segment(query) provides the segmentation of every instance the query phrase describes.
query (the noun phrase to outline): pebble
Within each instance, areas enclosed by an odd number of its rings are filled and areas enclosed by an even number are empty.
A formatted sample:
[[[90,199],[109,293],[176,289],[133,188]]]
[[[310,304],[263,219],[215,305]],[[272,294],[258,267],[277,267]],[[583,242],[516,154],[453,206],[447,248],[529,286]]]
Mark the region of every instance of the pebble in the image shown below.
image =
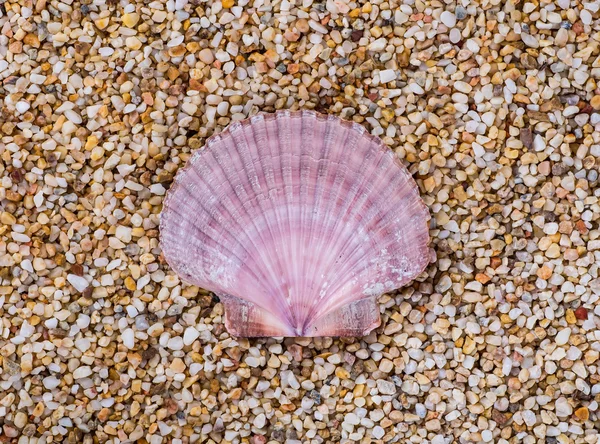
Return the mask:
[[[129,328],[128,328],[123,331],[122,336],[123,345],[127,348],[129,349],[133,349],[135,344],[135,340],[134,333],[133,329]]]
[[[186,0],[159,2],[4,2],[0,23],[1,120],[0,253],[1,370],[3,439],[22,442],[251,442],[472,442],[583,442],[597,436],[598,354],[600,207],[596,190],[600,160],[600,91],[597,84],[598,4],[589,1],[450,3],[420,2],[256,2],[225,0],[200,4]],[[418,280],[380,298],[381,326],[363,338],[234,338],[224,328],[224,305],[208,292],[179,279],[164,261],[159,242],[161,207],[173,179],[186,160],[229,124],[263,111],[303,108],[341,116],[379,137],[411,171],[430,214],[431,264]]]
[[[266,417],[264,413],[260,413],[254,418],[253,425],[258,428],[262,428],[265,426],[266,422]]]
[[[457,17],[451,12],[447,11],[443,11],[440,16],[440,20],[441,20],[443,24],[449,28],[453,28],[456,25],[457,21]]]
[[[72,274],[68,274],[67,277],[68,282],[79,292],[83,292],[89,285],[89,284],[86,279],[80,276]]]
[[[394,71],[395,70],[389,69],[387,70],[380,71],[380,79],[381,83],[386,83],[391,82],[391,81],[396,79],[396,75]]]
[[[192,327],[187,327],[184,333],[183,340],[184,345],[189,345],[193,344],[200,335],[200,333],[196,328]]]
[[[53,376],[48,376],[43,379],[43,384],[46,389],[51,390],[55,388],[60,384],[60,380],[57,378]]]
[[[568,343],[571,333],[571,329],[569,328],[564,328],[558,332],[555,338],[556,344],[559,345],[564,345]]]
[[[394,383],[384,380],[381,379],[377,380],[377,387],[380,394],[387,395],[392,395],[396,393],[397,389]]]
[[[80,379],[85,378],[91,375],[92,373],[92,369],[88,366],[84,366],[77,368],[73,373],[73,378],[76,379]]]

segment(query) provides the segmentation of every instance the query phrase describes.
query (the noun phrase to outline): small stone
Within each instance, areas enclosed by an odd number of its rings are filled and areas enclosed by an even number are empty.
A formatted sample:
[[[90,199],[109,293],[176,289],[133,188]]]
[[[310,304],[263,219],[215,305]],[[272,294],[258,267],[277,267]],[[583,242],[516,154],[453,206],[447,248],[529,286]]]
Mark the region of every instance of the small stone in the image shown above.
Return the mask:
[[[184,346],[183,338],[179,336],[176,336],[169,339],[167,345],[168,348],[175,351],[182,350]]]
[[[19,429],[23,429],[27,424],[28,423],[28,419],[26,414],[22,412],[17,412],[15,415],[13,422],[15,427]]]
[[[141,48],[142,47],[142,43],[137,37],[133,36],[132,37],[128,37],[124,40],[128,48],[132,50],[137,50]]]
[[[26,112],[30,109],[30,105],[28,102],[24,101],[20,101],[16,103],[15,107],[18,112],[22,114]]]
[[[373,438],[378,439],[382,439],[385,434],[385,430],[380,426],[378,425],[374,427],[371,433],[372,433]]]
[[[299,19],[295,22],[295,26],[298,31],[302,33],[304,33],[308,32],[310,28],[307,20],[302,18],[300,19]]]
[[[581,421],[587,421],[589,418],[589,410],[588,408],[584,406],[585,407],[581,407],[576,410],[575,411],[575,416]]]
[[[253,425],[258,428],[261,428],[265,426],[266,422],[266,417],[264,413],[260,413],[254,418]]]
[[[152,16],[152,20],[156,23],[161,23],[165,21],[167,17],[167,12],[162,10],[155,10]]]
[[[187,327],[184,333],[183,340],[183,344],[187,346],[193,344],[200,335],[200,333],[196,328],[192,327]]]
[[[201,61],[206,64],[212,64],[214,61],[214,57],[213,53],[210,49],[206,48],[198,52],[198,56]]]
[[[109,18],[107,17],[103,17],[98,19],[94,22],[97,28],[101,30],[103,30],[108,26],[109,22]]]
[[[537,48],[539,47],[539,43],[536,37],[526,33],[521,33],[521,38],[524,44],[532,48]]]
[[[440,20],[441,20],[443,24],[449,28],[453,28],[456,24],[456,21],[457,17],[451,12],[447,11],[443,11],[440,16]]]
[[[67,277],[68,282],[79,292],[82,292],[86,290],[89,285],[89,284],[86,279],[80,276],[73,274],[68,274]]]
[[[555,411],[556,415],[560,418],[565,418],[571,416],[573,412],[573,409],[566,398],[564,397],[560,397],[556,400],[555,405]]]
[[[81,366],[83,367],[78,367],[73,373],[73,378],[76,379],[80,379],[85,378],[91,375],[92,373],[92,369],[88,366]]]
[[[369,44],[368,49],[371,51],[375,51],[375,52],[384,50],[387,45],[387,40],[384,38],[380,38],[376,40]]]
[[[588,319],[588,313],[587,309],[582,306],[579,306],[574,312],[575,317],[579,320],[584,320],[584,321]]]
[[[391,81],[396,79],[396,75],[394,71],[395,70],[389,69],[388,70],[384,70],[379,72],[380,78],[380,82],[382,83],[386,83],[391,82]]]
[[[344,418],[344,422],[345,422],[352,425],[356,425],[360,424],[360,420],[356,414],[354,413],[347,413]]]
[[[60,380],[57,378],[53,376],[48,376],[43,379],[43,384],[46,389],[51,390],[55,388],[60,384]]]
[[[533,145],[533,136],[532,132],[530,128],[522,128],[520,131],[520,135],[521,141],[525,147],[531,149]]]
[[[377,379],[377,387],[380,394],[387,395],[392,395],[396,393],[397,389],[397,388],[394,383],[391,382],[386,380],[379,379],[378,381]]]
[[[130,328],[126,328],[122,333],[122,341],[124,346],[129,349],[133,349],[134,348],[135,340],[134,331]]]
[[[127,13],[122,16],[122,21],[124,25],[130,28],[131,28],[135,27],[138,22],[140,18],[140,16],[136,13]]]
[[[178,373],[182,373],[184,372],[186,368],[185,364],[183,360],[179,358],[175,358],[169,367],[173,372]]]
[[[558,332],[555,338],[555,341],[557,345],[565,345],[568,343],[571,333],[571,328],[568,328],[568,327],[563,329]]]

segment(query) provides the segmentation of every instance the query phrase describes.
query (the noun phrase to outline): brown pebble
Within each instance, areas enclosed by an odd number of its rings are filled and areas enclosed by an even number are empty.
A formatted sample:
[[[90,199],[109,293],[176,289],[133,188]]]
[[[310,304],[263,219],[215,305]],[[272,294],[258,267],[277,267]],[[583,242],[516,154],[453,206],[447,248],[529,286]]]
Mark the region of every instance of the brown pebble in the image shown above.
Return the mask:
[[[588,319],[588,312],[586,308],[582,306],[579,306],[574,312],[576,318],[580,320],[584,320],[584,321]]]
[[[583,421],[587,421],[589,418],[589,409],[586,407],[580,407],[575,411],[575,415],[579,420]]]
[[[530,128],[522,128],[520,131],[520,135],[521,141],[525,147],[529,149],[532,147],[533,143],[533,136],[532,132]]]

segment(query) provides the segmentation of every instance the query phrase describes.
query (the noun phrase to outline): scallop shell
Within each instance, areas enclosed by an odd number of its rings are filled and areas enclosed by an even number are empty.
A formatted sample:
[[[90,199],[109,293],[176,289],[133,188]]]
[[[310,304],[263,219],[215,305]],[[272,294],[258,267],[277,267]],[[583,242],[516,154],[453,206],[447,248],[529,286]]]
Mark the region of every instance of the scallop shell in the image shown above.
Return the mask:
[[[221,133],[210,138],[204,149],[196,151],[178,175],[166,198],[161,216],[161,243],[166,261],[184,280],[216,293],[225,304],[225,327],[234,336],[363,336],[381,324],[377,296],[406,285],[424,270],[429,261],[428,211],[419,196],[416,184],[407,170],[379,138],[369,135],[361,125],[309,111],[292,112],[281,111],[273,114],[262,114],[231,125]]]

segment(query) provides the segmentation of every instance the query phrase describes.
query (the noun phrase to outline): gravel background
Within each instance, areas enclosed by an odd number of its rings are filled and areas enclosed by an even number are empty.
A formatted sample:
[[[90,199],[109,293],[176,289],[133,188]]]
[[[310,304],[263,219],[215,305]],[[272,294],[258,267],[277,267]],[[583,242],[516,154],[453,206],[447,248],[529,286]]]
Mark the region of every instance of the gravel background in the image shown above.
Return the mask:
[[[380,442],[433,443],[597,443],[599,432],[600,284],[597,261],[600,257],[598,166],[600,162],[600,26],[597,2],[558,0],[407,1],[401,2],[181,0],[165,2],[6,0],[0,4],[0,442],[29,443],[145,442],[150,443]],[[221,305],[200,289],[183,284],[162,261],[157,228],[163,197],[178,169],[206,137],[251,114],[285,108],[319,110],[359,122],[384,140],[413,172],[432,215],[431,238],[437,259],[413,285],[382,298],[383,326],[363,339],[234,339],[223,330]]]

